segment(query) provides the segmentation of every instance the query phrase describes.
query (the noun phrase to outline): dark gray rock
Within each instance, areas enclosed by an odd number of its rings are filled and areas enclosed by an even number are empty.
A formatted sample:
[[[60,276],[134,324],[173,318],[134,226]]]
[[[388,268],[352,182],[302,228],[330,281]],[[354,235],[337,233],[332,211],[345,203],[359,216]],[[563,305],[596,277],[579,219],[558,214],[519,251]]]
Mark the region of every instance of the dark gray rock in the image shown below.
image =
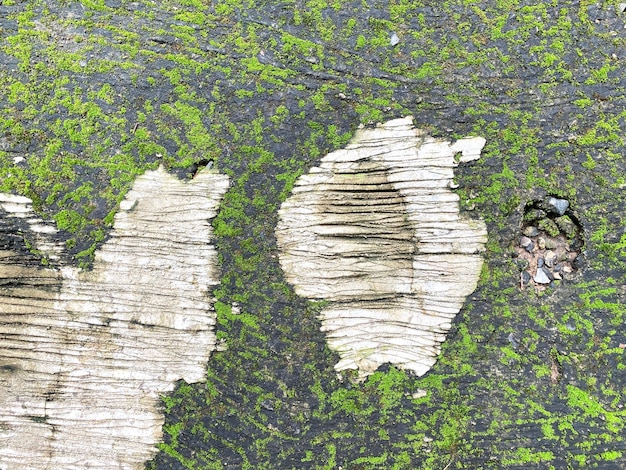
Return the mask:
[[[553,279],[552,275],[547,269],[543,268],[539,268],[537,271],[536,275],[534,277],[534,281],[538,284],[547,285],[545,284],[550,284],[550,283]]]
[[[526,236],[522,236],[521,238],[520,236],[519,244],[522,248],[526,248],[527,247],[531,244],[533,243],[531,239]]]
[[[550,197],[547,204],[550,211],[555,213],[560,216],[564,215],[569,206],[569,202],[567,200]]]

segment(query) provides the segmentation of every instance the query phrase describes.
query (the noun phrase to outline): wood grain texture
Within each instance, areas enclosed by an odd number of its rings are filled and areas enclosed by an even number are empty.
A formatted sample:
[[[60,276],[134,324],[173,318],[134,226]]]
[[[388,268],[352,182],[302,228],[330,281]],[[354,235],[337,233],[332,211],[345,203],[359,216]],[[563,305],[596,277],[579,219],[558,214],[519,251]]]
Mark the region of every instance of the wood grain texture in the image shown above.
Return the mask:
[[[8,242],[0,253],[0,469],[139,469],[156,453],[155,444],[161,440],[163,419],[159,411],[160,395],[172,390],[177,380],[204,381],[208,358],[216,343],[214,332],[215,316],[208,290],[218,282],[216,251],[211,244],[212,230],[210,222],[228,185],[228,178],[206,169],[188,182],[180,181],[160,168],[140,176],[120,206],[110,238],[96,253],[93,270],[84,272],[69,266],[45,270]],[[12,219],[28,222],[39,250],[62,259],[62,245],[54,241],[55,232],[33,215],[28,198],[0,194],[0,207],[7,213],[4,226]]]
[[[291,195],[281,206],[276,234],[280,252],[280,261],[288,279],[299,295],[312,299],[324,299],[331,303],[321,311],[322,330],[326,332],[330,348],[340,353],[341,361],[335,366],[338,370],[358,368],[363,377],[377,369],[382,363],[390,362],[421,375],[433,366],[452,321],[467,297],[476,287],[482,264],[481,252],[486,241],[486,227],[483,221],[464,218],[459,212],[458,197],[452,190],[455,165],[479,158],[485,142],[483,138],[465,138],[454,143],[432,138],[412,126],[412,117],[390,121],[373,129],[360,129],[347,147],[325,156],[320,165],[298,179]]]

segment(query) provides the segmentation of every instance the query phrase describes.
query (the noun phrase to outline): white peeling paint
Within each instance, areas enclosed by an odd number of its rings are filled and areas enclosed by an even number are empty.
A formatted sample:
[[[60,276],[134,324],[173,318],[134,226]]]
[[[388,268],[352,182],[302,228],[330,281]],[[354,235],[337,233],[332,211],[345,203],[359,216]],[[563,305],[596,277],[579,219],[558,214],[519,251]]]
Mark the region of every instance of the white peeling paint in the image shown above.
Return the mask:
[[[312,299],[324,299],[332,303],[321,311],[322,330],[326,332],[329,346],[341,355],[336,370],[358,369],[362,378],[388,361],[422,376],[434,364],[451,323],[469,294],[475,290],[482,264],[481,252],[486,242],[486,227],[483,221],[463,217],[459,211],[458,196],[449,189],[453,185],[454,169],[459,163],[478,159],[486,140],[477,136],[460,139],[454,143],[430,137],[412,126],[412,116],[391,121],[372,129],[361,129],[347,146],[324,157],[320,165],[298,179],[291,195],[281,206],[276,234],[280,253],[280,264],[299,295]]]
[[[10,252],[0,252],[0,281],[11,279],[15,285],[0,286],[0,459],[2,469],[141,469],[156,452],[155,444],[161,441],[164,418],[159,411],[160,395],[172,390],[179,379],[194,382],[204,381],[208,358],[215,345],[213,301],[208,296],[209,289],[218,283],[217,254],[210,242],[212,238],[211,220],[228,185],[228,177],[209,170],[202,171],[190,182],[179,181],[161,168],[139,177],[121,205],[110,237],[96,253],[93,270],[85,272],[69,267],[56,270],[16,264]],[[29,218],[37,227],[45,224],[33,215],[28,198],[1,194],[0,206],[12,216]],[[47,247],[61,250],[60,246],[48,243]]]

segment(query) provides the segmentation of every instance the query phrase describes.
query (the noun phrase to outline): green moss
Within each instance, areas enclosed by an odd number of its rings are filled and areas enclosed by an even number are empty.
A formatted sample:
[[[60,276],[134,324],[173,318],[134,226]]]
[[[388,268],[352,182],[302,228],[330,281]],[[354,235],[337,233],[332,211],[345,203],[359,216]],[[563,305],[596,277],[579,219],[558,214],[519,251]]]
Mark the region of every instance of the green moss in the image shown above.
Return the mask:
[[[623,196],[623,114],[617,64],[610,54],[626,45],[590,18],[591,2],[573,6],[551,2],[529,5],[513,0],[490,2],[446,1],[436,7],[437,16],[419,2],[381,3],[309,1],[282,9],[249,1],[227,0],[212,4],[198,0],[133,3],[133,9],[111,8],[101,1],[81,2],[82,17],[68,17],[57,4],[3,2],[11,8],[0,50],[16,64],[0,71],[0,84],[5,92],[0,113],[1,142],[28,156],[25,165],[13,164],[13,152],[0,151],[0,189],[30,196],[38,212],[72,234],[66,244],[86,265],[111,224],[116,207],[138,174],[161,163],[189,177],[199,161],[210,160],[233,180],[214,224],[223,281],[217,291],[218,338],[229,346],[211,357],[206,385],[181,385],[165,402],[168,421],[159,467],[216,468],[333,468],[478,468],[493,458],[506,467],[561,468],[620,462],[622,393],[617,373],[626,368],[618,334],[625,314],[618,287],[624,280]],[[482,160],[457,169],[461,202],[487,221],[490,235],[480,287],[454,324],[437,364],[426,377],[415,378],[393,367],[378,371],[362,384],[338,378],[315,316],[321,306],[300,301],[282,278],[273,236],[277,209],[293,188],[294,181],[327,152],[345,145],[356,126],[412,113],[431,133],[460,136],[472,134],[488,138]],[[519,290],[507,249],[522,206],[539,190],[568,197],[584,224],[589,266],[584,279],[605,279],[609,268],[615,283],[574,281],[540,295]],[[398,47],[390,48],[390,31],[402,38]],[[517,350],[506,339],[510,332],[520,341]],[[536,440],[528,441],[526,429],[537,432]],[[238,302],[242,314],[233,314],[232,303]],[[578,434],[580,427],[591,430],[584,439]],[[273,413],[262,407],[265,400],[272,402]],[[561,378],[552,383],[555,366]]]

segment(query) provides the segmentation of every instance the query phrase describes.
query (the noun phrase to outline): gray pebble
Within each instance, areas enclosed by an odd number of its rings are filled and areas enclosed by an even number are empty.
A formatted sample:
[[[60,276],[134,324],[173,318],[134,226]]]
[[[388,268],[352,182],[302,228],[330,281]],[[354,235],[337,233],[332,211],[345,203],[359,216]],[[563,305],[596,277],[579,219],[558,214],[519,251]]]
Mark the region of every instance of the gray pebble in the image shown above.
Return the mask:
[[[525,248],[532,243],[532,240],[529,238],[525,236],[521,236],[523,237],[520,237],[519,244],[521,247]]]
[[[544,266],[544,267],[541,268],[546,276],[552,281],[555,279],[553,274],[551,271],[551,270]]]
[[[546,241],[543,237],[539,237],[537,240],[537,244],[539,249],[545,249],[546,245]]]
[[[521,274],[520,278],[522,286],[525,286],[529,284],[532,278],[531,274],[527,271],[523,271]]]
[[[532,252],[535,246],[534,242],[531,241],[528,245],[524,247],[529,253]]]
[[[545,248],[549,250],[551,250],[555,249],[558,245],[556,241],[554,239],[550,238],[546,238],[545,241]]]
[[[561,216],[565,214],[566,211],[569,206],[569,202],[567,200],[550,197],[548,201],[548,205],[550,210],[556,213]]]
[[[549,284],[551,281],[550,277],[547,274],[545,269],[541,268],[539,268],[534,278],[534,281],[538,284]]]
[[[528,226],[524,228],[522,233],[526,236],[529,237],[533,237],[538,235],[539,234],[539,230],[534,226]]]
[[[396,33],[397,32],[392,32],[390,36],[390,45],[392,46],[396,46],[398,43],[399,45],[400,40]]]
[[[539,257],[537,260],[537,267],[540,268],[544,266],[544,258]]]
[[[552,268],[553,267],[557,257],[555,253],[553,251],[547,250],[544,256],[545,265],[550,268]]]

